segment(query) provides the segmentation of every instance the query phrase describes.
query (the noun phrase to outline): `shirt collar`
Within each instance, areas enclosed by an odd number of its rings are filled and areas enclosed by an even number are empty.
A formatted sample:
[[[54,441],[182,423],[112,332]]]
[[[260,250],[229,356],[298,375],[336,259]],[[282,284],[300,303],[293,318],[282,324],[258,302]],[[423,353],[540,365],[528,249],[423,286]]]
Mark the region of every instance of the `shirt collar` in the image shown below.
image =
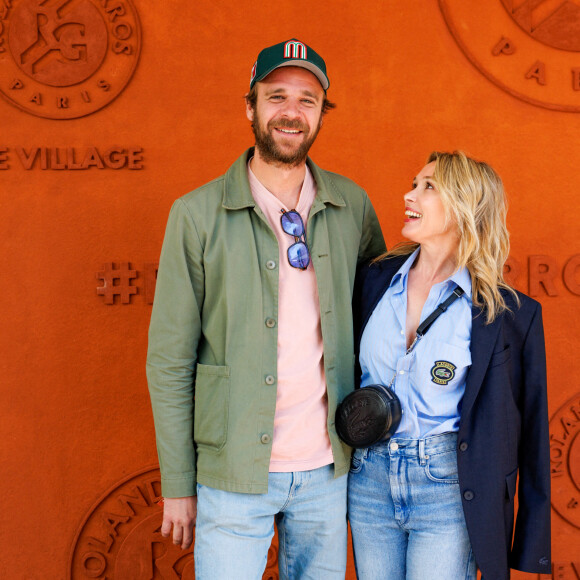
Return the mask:
[[[417,248],[407,259],[392,278],[390,285],[396,293],[401,293],[407,288],[407,279],[409,271],[414,263],[419,253],[420,248]],[[462,289],[467,297],[471,300],[472,294],[471,276],[467,268],[463,267],[454,272],[445,282],[450,283],[454,283]]]
[[[225,183],[222,201],[223,208],[235,210],[251,207],[256,205],[250,189],[247,170],[247,162],[254,153],[254,148],[250,148],[240,156],[225,174]],[[346,203],[339,190],[339,185],[347,179],[322,170],[308,157],[307,163],[315,182],[317,191],[314,204],[324,205],[328,203],[336,206],[345,207]]]
[[[279,199],[262,184],[251,169],[250,164],[252,157],[248,157],[247,170],[249,183],[252,195],[255,201],[260,205],[259,199],[265,204],[278,210],[284,208],[286,211],[291,210],[295,210],[302,214],[308,215],[307,207],[309,209],[316,194],[316,184],[308,165],[305,166],[305,174],[296,206],[292,208],[285,207]]]
[[[464,291],[466,297],[468,297],[471,301],[472,295],[472,290],[471,277],[469,272],[467,268],[463,267],[455,271],[448,280],[455,283],[458,286]]]
[[[396,293],[401,293],[406,289],[407,283],[407,279],[408,273],[412,266],[415,260],[419,253],[420,248],[417,248],[405,261],[393,277],[390,285]]]

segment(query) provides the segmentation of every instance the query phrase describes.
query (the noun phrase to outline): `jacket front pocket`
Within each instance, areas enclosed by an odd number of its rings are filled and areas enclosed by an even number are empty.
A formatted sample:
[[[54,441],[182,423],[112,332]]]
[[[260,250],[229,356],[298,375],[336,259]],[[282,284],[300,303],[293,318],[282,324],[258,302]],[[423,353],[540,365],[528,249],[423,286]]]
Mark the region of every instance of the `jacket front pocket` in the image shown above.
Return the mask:
[[[518,471],[517,467],[516,469],[506,476],[506,501],[513,502],[515,497]]]
[[[225,445],[227,438],[227,431],[229,411],[230,367],[226,366],[216,366],[197,364],[196,370],[194,424],[194,439],[197,445],[209,447],[219,450]]]
[[[488,368],[501,365],[510,359],[511,351],[509,344],[504,350],[493,353],[489,363]]]

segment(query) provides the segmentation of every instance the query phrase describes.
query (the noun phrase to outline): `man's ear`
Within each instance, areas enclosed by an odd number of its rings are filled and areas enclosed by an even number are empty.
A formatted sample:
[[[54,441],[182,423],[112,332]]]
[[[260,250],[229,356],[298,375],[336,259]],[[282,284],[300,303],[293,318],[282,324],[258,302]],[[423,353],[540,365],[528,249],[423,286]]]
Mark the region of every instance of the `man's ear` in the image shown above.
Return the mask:
[[[249,121],[253,123],[254,115],[254,110],[250,104],[246,94],[246,101],[245,99],[246,105],[246,115]]]

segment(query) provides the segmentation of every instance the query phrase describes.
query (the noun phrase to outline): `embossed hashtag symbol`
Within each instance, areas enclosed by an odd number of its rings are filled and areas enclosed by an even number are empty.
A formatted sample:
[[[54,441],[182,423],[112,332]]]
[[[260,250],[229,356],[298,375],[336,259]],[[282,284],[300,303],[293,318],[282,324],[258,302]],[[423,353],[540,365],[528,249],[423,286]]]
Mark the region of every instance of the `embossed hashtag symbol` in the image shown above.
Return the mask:
[[[97,287],[97,294],[105,297],[105,304],[114,304],[114,296],[121,296],[121,303],[126,304],[130,304],[130,296],[138,293],[137,287],[131,285],[131,280],[137,278],[137,274],[136,270],[131,270],[128,262],[119,262],[119,268],[114,268],[115,264],[111,262],[104,265],[104,270],[97,273],[97,278],[103,280],[103,286]]]

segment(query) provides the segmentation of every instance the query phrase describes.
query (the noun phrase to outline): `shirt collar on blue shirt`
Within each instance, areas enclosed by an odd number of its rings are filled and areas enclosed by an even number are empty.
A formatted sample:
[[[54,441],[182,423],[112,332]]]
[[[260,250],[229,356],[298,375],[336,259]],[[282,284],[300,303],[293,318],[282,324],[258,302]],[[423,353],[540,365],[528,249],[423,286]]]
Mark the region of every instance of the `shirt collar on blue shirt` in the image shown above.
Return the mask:
[[[406,290],[408,273],[415,261],[421,248],[417,248],[408,258],[393,277],[391,281],[390,287],[392,287],[395,293],[400,293]],[[452,282],[453,282],[463,289],[467,298],[471,301],[472,294],[471,278],[468,269],[464,267],[457,270],[446,280]]]

